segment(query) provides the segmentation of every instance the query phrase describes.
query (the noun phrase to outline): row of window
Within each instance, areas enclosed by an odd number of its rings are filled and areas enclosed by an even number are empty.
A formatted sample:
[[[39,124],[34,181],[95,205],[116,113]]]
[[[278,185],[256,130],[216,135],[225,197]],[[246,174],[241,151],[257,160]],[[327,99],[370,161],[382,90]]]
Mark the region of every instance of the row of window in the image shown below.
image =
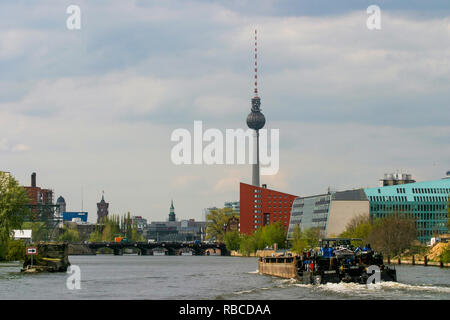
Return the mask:
[[[393,202],[407,202],[407,197],[405,196],[369,196],[370,201],[377,201],[382,202],[386,201]],[[419,202],[419,201],[424,202],[447,202],[448,198],[447,197],[439,196],[414,196],[414,201]]]
[[[382,210],[387,211],[396,211],[394,210],[407,212],[418,211],[445,211],[447,207],[446,206],[445,204],[432,204],[416,205],[406,204],[408,205],[400,204],[378,204],[374,205],[371,205],[370,208],[371,211],[378,211]]]
[[[450,188],[412,188],[413,193],[415,194],[419,193],[424,194],[447,194],[447,196],[450,192]]]
[[[274,197],[272,198],[277,198],[277,197],[281,199],[284,197],[284,199],[287,199],[288,197],[287,195],[281,196],[283,195],[273,195],[273,197],[270,193],[268,196],[268,198]],[[260,189],[254,189],[254,193],[260,193],[263,191]]]
[[[377,201],[382,202],[387,201],[391,202],[395,201],[399,202],[401,201],[405,202],[407,201],[407,197],[405,196],[371,196],[369,197],[370,201]]]
[[[414,201],[422,201],[433,202],[431,201],[438,202],[447,202],[448,200],[448,198],[439,196],[414,196]]]
[[[256,209],[255,208],[254,213],[262,213],[262,210]],[[277,212],[281,214],[282,213],[284,212],[280,210],[278,211],[274,210],[276,211],[272,211],[273,214],[276,214]],[[289,212],[285,210],[284,213],[285,214],[286,214]]]
[[[416,218],[416,222],[425,221],[429,221],[427,222],[433,221],[437,222],[435,221],[445,222],[447,221],[446,214],[447,213],[419,213],[421,214],[417,214],[413,215],[413,218]],[[383,218],[388,217],[392,215],[392,211],[390,212],[377,212],[372,214],[377,218]]]

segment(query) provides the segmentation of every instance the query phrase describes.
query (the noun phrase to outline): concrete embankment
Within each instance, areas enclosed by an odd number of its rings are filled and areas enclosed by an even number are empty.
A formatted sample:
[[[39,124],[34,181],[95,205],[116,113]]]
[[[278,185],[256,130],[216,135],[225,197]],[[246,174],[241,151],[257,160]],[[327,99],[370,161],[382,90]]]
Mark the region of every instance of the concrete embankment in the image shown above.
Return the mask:
[[[421,254],[417,254],[413,255],[407,253],[401,256],[397,256],[391,259],[384,260],[389,264],[405,264],[412,265],[435,266],[442,267],[442,268],[446,267],[450,267],[450,263],[445,263],[440,261],[442,256],[446,250],[450,250],[450,243],[438,243]]]
[[[397,259],[399,258],[395,259],[390,259],[388,262],[388,259],[384,259],[384,263],[389,264],[402,265],[400,264],[411,265],[434,266],[439,267],[446,268],[450,267],[450,263],[446,263],[433,261],[427,261],[420,259],[405,258]]]

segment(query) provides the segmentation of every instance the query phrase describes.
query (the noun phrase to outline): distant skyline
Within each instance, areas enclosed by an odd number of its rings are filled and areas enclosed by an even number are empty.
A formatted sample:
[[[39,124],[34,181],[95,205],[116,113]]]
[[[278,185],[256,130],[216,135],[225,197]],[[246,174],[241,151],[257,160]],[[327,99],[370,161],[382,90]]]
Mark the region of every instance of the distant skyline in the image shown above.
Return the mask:
[[[54,189],[56,199],[62,194],[71,212],[81,210],[82,197],[90,222],[96,221],[96,205],[104,191],[110,214],[132,213],[154,221],[167,219],[172,198],[178,219],[194,218],[200,220],[204,208],[239,200],[239,182],[251,183],[251,165],[175,165],[170,161],[171,132],[179,127],[192,130],[194,120],[202,120],[205,127],[221,129],[247,128],[245,121],[250,109],[253,86],[252,71],[253,30],[258,28],[259,92],[267,129],[280,129],[280,170],[276,176],[261,176],[261,184],[286,193],[305,195],[325,192],[329,186],[337,190],[376,186],[383,174],[398,171],[411,173],[417,181],[441,179],[450,168],[450,87],[450,3],[446,1],[339,1],[218,1],[120,1],[10,1],[0,2],[0,170],[11,172],[22,185],[29,185],[31,173],[37,172],[37,186]],[[82,13],[81,31],[69,31],[66,27],[66,8],[73,3],[79,5]],[[369,31],[366,26],[366,8],[372,4],[380,5],[382,30]]]

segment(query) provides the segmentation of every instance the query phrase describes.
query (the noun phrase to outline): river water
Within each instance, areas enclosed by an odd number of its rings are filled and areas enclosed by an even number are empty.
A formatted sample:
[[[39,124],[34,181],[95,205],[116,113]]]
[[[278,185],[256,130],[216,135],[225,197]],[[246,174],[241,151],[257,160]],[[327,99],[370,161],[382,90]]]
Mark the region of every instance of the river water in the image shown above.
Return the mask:
[[[81,273],[81,290],[69,290],[66,285],[68,274],[64,273],[32,274],[20,274],[20,263],[8,263],[0,264],[0,299],[250,299],[390,299],[450,299],[450,269],[442,269],[435,267],[411,266],[396,266],[399,283],[387,282],[369,286],[354,284],[303,285],[295,281],[257,274],[257,258],[251,258],[208,256],[146,256],[126,255],[122,256],[104,255],[95,256],[69,256],[70,264],[79,266]]]

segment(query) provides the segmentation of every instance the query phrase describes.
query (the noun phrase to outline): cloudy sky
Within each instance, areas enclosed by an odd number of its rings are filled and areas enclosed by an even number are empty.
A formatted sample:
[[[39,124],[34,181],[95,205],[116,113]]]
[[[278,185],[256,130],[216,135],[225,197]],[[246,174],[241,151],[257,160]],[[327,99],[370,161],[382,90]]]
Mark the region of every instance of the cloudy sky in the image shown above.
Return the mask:
[[[0,2],[0,170],[10,171],[23,185],[29,185],[31,172],[37,172],[38,185],[54,189],[56,196],[64,195],[70,211],[80,210],[83,192],[84,209],[89,211],[91,221],[96,220],[96,203],[104,192],[112,213],[130,212],[154,220],[166,219],[173,198],[178,218],[201,218],[203,207],[222,206],[224,201],[239,200],[239,182],[251,182],[251,165],[174,165],[170,160],[172,130],[179,128],[193,129],[193,120],[203,120],[203,128],[246,128],[245,120],[251,106],[253,31],[257,27],[259,35],[259,87],[266,127],[280,129],[280,169],[277,175],[261,177],[269,187],[297,195],[308,195],[325,191],[330,186],[335,189],[375,186],[385,172],[409,172],[418,180],[440,179],[450,167],[450,5],[449,1],[338,1],[263,0],[255,1],[136,1],[114,0],[29,1],[12,0]],[[71,3],[81,7],[81,30],[68,30],[66,9]],[[381,30],[368,30],[366,9],[372,3],[381,7]]]

